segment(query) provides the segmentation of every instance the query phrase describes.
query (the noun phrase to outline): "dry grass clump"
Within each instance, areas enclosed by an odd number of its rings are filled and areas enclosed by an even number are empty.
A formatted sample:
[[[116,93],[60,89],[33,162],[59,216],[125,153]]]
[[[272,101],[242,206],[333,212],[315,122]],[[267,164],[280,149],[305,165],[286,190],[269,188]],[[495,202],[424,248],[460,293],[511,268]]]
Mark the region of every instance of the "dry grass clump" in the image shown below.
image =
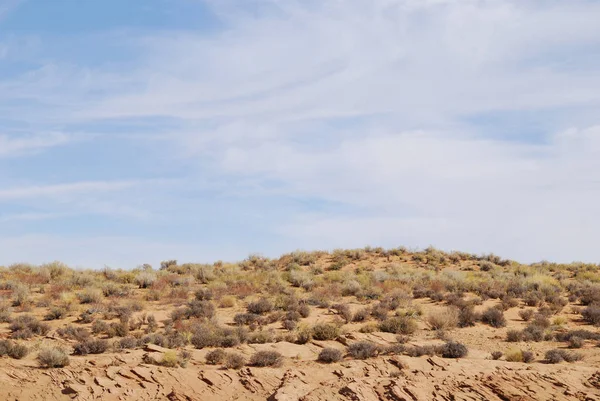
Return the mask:
[[[332,363],[340,361],[343,357],[343,353],[339,349],[328,347],[324,347],[320,352],[317,359],[319,362],[328,363]]]
[[[347,323],[351,322],[353,318],[353,315],[351,311],[349,306],[345,304],[336,304],[331,307],[332,309],[336,311],[339,316]]]
[[[340,332],[339,327],[334,324],[328,323],[316,323],[312,328],[312,338],[320,341],[335,340],[339,336]]]
[[[447,307],[443,309],[431,312],[427,317],[427,322],[430,327],[434,330],[447,330],[456,328],[458,324],[459,320],[459,314],[456,308],[452,307]]]
[[[265,314],[272,311],[273,309],[273,305],[269,300],[265,298],[261,298],[260,300],[253,302],[249,303],[247,306],[247,312],[250,313],[260,315]]]
[[[61,348],[55,347],[50,348],[44,348],[39,351],[37,356],[37,360],[40,366],[44,368],[56,368],[68,366],[70,362],[69,357],[66,351]]]
[[[503,355],[504,354],[500,351],[493,351],[491,354],[491,358],[494,360],[499,360]]]
[[[227,356],[227,352],[224,350],[219,348],[214,350],[213,350],[206,354],[205,359],[206,359],[206,363],[213,365],[215,365],[222,364],[225,360]]]
[[[375,344],[371,342],[365,341],[359,341],[348,346],[348,352],[353,358],[358,359],[366,359],[377,356],[379,351],[379,347]]]
[[[27,346],[11,341],[7,340],[0,340],[0,357],[4,356],[8,356],[14,359],[21,359],[25,357],[29,352],[29,350]]]
[[[44,317],[45,320],[56,320],[64,318],[67,314],[67,310],[65,308],[59,307],[51,307],[47,314]]]
[[[66,325],[68,326],[59,327],[56,332],[61,338],[75,340],[79,341],[83,341],[89,338],[91,334],[89,330],[83,327],[76,327],[72,325]]]
[[[11,320],[11,314],[12,316],[10,305],[4,301],[0,301],[0,323],[9,323]]]
[[[533,317],[535,313],[534,310],[530,309],[525,309],[520,311],[519,310],[519,315],[523,321],[530,321]]]
[[[407,335],[412,334],[416,331],[418,327],[417,323],[414,318],[407,316],[398,316],[389,318],[379,323],[379,329],[384,332]]]
[[[252,332],[247,335],[247,342],[250,344],[263,344],[275,342],[275,333],[270,330],[263,330],[261,331]]]
[[[492,307],[482,313],[481,317],[481,321],[493,327],[498,328],[506,326],[506,319],[502,310]]]
[[[475,312],[474,305],[470,304],[466,304],[460,308],[458,314],[458,326],[462,328],[474,326],[481,318],[479,313]]]
[[[104,299],[104,295],[101,289],[95,288],[88,288],[77,294],[78,299],[81,304],[88,304],[99,303]]]
[[[188,305],[183,311],[184,316],[188,319],[192,318],[207,319],[212,319],[216,314],[216,307],[212,302],[208,301],[203,301],[195,299],[188,303]],[[173,320],[177,320],[175,317]]]
[[[600,304],[595,303],[590,305],[583,309],[582,308],[581,314],[584,320],[591,324],[595,325],[596,326],[600,326]]]
[[[279,352],[275,351],[258,351],[251,357],[249,363],[251,366],[262,367],[280,367],[283,363],[283,356]]]
[[[583,359],[583,356],[580,354],[572,352],[562,349],[555,349],[545,352],[545,360],[547,363],[554,364],[559,363],[564,361],[567,362],[574,362]]]
[[[463,343],[453,341],[449,341],[442,345],[439,351],[442,357],[447,358],[462,358],[468,355],[468,349]]]
[[[50,328],[46,323],[39,322],[36,318],[30,315],[22,315],[13,319],[10,323],[9,328],[11,332],[11,338],[16,339],[28,339],[36,335],[42,336],[47,334]]]
[[[191,336],[190,343],[199,349],[207,347],[233,347],[240,344],[248,339],[248,335],[246,330],[242,328],[232,329],[234,328],[221,327],[211,323],[203,323],[201,324],[196,324],[190,328]]]
[[[114,349],[133,349],[137,347],[139,345],[140,341],[134,337],[123,337],[113,344]]]
[[[532,362],[535,358],[534,354],[530,351],[524,351],[518,348],[514,348],[505,352],[505,357],[506,361],[511,362],[521,362],[528,363]]]
[[[245,358],[242,355],[234,353],[228,353],[225,358],[224,363],[224,367],[228,369],[239,369],[245,366],[246,362]]]
[[[181,350],[180,352],[176,352],[172,350],[170,350],[163,353],[162,358],[158,360],[148,354],[143,355],[143,359],[144,363],[157,365],[166,367],[170,368],[181,367],[185,367],[191,358],[191,353],[186,350]]]
[[[85,340],[78,343],[74,345],[74,354],[77,355],[100,354],[106,352],[109,348],[109,344],[107,340],[101,339],[88,339],[90,340]]]

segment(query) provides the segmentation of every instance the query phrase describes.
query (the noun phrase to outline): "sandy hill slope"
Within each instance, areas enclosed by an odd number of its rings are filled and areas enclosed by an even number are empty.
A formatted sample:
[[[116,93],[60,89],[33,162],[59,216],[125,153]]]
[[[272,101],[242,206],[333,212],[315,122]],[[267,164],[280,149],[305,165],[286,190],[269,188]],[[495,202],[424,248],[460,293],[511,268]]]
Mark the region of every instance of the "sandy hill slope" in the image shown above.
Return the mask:
[[[183,264],[166,260],[158,270],[146,265],[133,270],[81,271],[56,263],[37,266],[21,264],[0,268],[0,400],[7,400],[374,400],[600,400],[600,329],[600,277],[598,265],[541,263],[527,266],[492,255],[477,256],[464,253],[445,253],[432,248],[417,252],[402,249],[367,248],[329,252],[294,252],[273,260],[254,255],[239,263]]]

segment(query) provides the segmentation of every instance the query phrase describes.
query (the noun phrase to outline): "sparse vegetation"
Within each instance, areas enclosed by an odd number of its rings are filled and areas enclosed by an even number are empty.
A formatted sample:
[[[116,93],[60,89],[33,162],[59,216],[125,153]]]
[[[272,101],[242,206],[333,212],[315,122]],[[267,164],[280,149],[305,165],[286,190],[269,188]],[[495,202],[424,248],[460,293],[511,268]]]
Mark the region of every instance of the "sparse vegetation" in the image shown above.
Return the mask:
[[[386,356],[400,365],[398,355],[464,358],[471,350],[474,357],[483,354],[499,362],[545,363],[574,362],[595,352],[600,336],[600,266],[588,264],[555,264],[547,262],[524,265],[492,255],[474,255],[458,252],[448,253],[432,248],[416,251],[399,248],[388,250],[367,247],[363,249],[328,252],[293,252],[275,260],[253,254],[240,263],[219,262],[214,264],[179,263],[173,260],[163,262],[159,271],[146,264],[131,270],[105,269],[101,271],[73,270],[61,264],[38,266],[21,264],[0,269],[0,321],[9,339],[0,340],[0,356],[18,359],[33,353],[42,367],[60,367],[69,364],[68,350],[73,350],[73,365],[87,364],[98,355],[145,347],[144,362],[170,368],[185,366],[191,355],[185,348],[210,349],[205,355],[207,364],[237,370],[247,365],[257,367],[280,366],[284,360],[281,354],[273,350],[256,352],[247,362],[243,355],[226,351],[244,344],[270,344],[278,342],[278,347],[307,344],[313,341],[336,341],[347,345],[347,352],[338,349],[336,344],[325,342],[316,359],[321,363],[334,363],[349,359],[366,359]],[[484,330],[486,341],[471,341]],[[149,344],[167,348],[157,353]],[[65,347],[46,348],[49,343]],[[515,347],[505,351],[506,342]],[[143,355],[140,349],[131,355]]]

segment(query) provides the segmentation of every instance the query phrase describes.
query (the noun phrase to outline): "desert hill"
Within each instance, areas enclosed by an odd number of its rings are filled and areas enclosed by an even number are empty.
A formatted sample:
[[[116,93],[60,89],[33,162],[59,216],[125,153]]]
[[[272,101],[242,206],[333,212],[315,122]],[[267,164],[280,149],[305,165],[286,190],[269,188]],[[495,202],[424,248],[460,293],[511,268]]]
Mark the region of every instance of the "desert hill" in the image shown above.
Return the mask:
[[[447,253],[431,248],[424,250],[366,248],[328,252],[292,252],[274,260],[254,255],[238,263],[193,264],[165,260],[157,270],[146,264],[132,270],[77,271],[57,262],[36,266],[18,263],[0,270],[0,400],[237,400],[600,400],[600,271],[598,265],[541,263],[526,265],[492,255],[474,255],[459,252]]]

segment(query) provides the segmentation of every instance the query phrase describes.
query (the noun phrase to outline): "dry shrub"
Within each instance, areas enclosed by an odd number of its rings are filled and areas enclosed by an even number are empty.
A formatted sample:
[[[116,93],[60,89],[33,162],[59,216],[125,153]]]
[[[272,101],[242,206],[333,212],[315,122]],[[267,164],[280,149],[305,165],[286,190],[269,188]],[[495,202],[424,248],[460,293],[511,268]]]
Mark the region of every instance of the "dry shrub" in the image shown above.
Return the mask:
[[[95,288],[88,288],[77,294],[77,298],[78,298],[80,303],[83,304],[100,303],[104,297],[102,290]]]
[[[271,343],[275,341],[275,335],[272,331],[268,330],[259,331],[253,332],[248,334],[247,339],[248,344],[260,344]]]
[[[484,311],[481,317],[481,321],[493,327],[498,328],[506,326],[506,319],[502,310],[494,307],[491,307]]]
[[[188,305],[185,311],[185,318],[191,318],[212,319],[216,314],[216,309],[213,303],[209,301],[194,299],[188,303]]]
[[[284,320],[282,323],[282,328],[286,329],[286,330],[290,331],[294,330],[297,326],[297,325],[296,321],[292,320]]]
[[[507,335],[506,340],[508,342],[519,342],[523,340],[523,335],[522,331],[513,329],[507,331]]]
[[[205,360],[206,358],[206,363],[213,365],[222,364],[225,360],[227,356],[227,354],[224,350],[219,348],[211,351],[206,355]]]
[[[153,286],[157,279],[156,275],[154,272],[148,271],[145,271],[138,273],[135,278],[135,281],[139,287],[140,288],[144,289],[149,288]]]
[[[65,350],[61,348],[55,347],[50,348],[44,348],[40,350],[37,356],[37,360],[40,366],[46,368],[53,368],[64,367],[70,364],[69,357]]]
[[[343,353],[339,349],[328,347],[322,349],[318,356],[318,361],[320,362],[327,363],[331,363],[340,361],[343,357]]]
[[[569,348],[582,348],[585,342],[585,340],[584,339],[577,336],[573,336],[569,339],[568,344]]]
[[[572,352],[562,349],[554,349],[546,352],[545,357],[546,362],[553,364],[559,363],[563,361],[568,362],[574,362],[583,359],[583,356],[580,354]]]
[[[443,358],[461,358],[465,357],[468,353],[468,349],[463,343],[453,341],[449,341],[440,347],[440,352]]]
[[[526,363],[530,363],[534,361],[535,359],[535,355],[530,351],[522,351],[523,358],[523,362]]]
[[[235,297],[231,296],[225,296],[219,300],[219,307],[224,308],[231,308],[235,306],[236,305],[236,301]]]
[[[430,327],[434,330],[446,330],[456,328],[458,324],[458,312],[456,308],[452,307],[448,307],[441,310],[437,310],[430,313],[427,318],[427,322]]]
[[[379,324],[378,324],[374,322],[370,322],[365,324],[360,327],[359,332],[368,334],[369,333],[373,333],[379,331]]]
[[[10,306],[7,302],[0,301],[0,323],[9,323],[11,320],[11,311]]]
[[[28,287],[20,283],[15,283],[12,288],[12,302],[13,306],[25,306],[30,302],[29,298],[30,296],[30,292]]]
[[[24,345],[19,344],[8,340],[0,340],[0,357],[4,356],[8,356],[14,359],[21,359],[25,357],[29,353],[29,349]]]
[[[245,359],[242,355],[234,353],[228,353],[226,357],[224,362],[224,366],[228,369],[238,369],[242,368],[245,364],[246,363]]]
[[[249,303],[247,306],[247,312],[250,313],[257,314],[262,315],[260,314],[265,314],[272,311],[273,309],[273,305],[269,300],[265,298],[261,298],[260,300],[253,302]]]
[[[296,342],[299,344],[305,344],[312,340],[313,336],[313,332],[311,327],[307,325],[300,325],[297,330],[296,335],[297,333],[297,337]]]
[[[474,310],[474,305],[468,304],[460,308],[458,314],[458,327],[467,327],[474,326],[477,321],[481,318],[479,314]]]
[[[76,355],[99,354],[104,353],[109,347],[108,341],[101,339],[94,339],[92,340],[85,340],[80,342],[74,346],[74,354]]]
[[[367,320],[370,315],[370,310],[367,308],[362,308],[354,313],[353,320],[353,322],[362,322],[366,320]]]
[[[407,355],[413,357],[419,357],[425,355],[433,356],[439,353],[439,347],[437,347],[433,345],[426,345],[424,346],[416,346],[408,348],[406,350]]]
[[[139,343],[137,338],[133,337],[126,337],[122,338],[117,342],[115,346],[121,349],[132,349],[137,347]]]
[[[352,321],[353,314],[352,313],[349,306],[346,304],[337,304],[332,306],[332,309],[336,311],[338,315],[342,317],[343,320],[344,318],[345,323],[348,323]]]
[[[279,352],[275,351],[268,351],[259,351],[254,354],[250,359],[249,364],[253,366],[260,367],[280,367],[283,363],[283,356]]]
[[[418,327],[416,322],[413,318],[406,316],[397,316],[385,320],[379,324],[380,331],[387,332],[397,334],[406,334],[404,335],[412,334],[416,331]]]
[[[47,334],[50,328],[46,323],[39,322],[36,318],[30,315],[21,315],[11,321],[9,328],[11,331],[11,337],[15,339],[27,339],[32,337],[35,335],[40,335],[42,336]]]
[[[523,321],[530,321],[533,317],[535,313],[533,310],[529,309],[525,309],[520,311],[519,310],[519,315]]]
[[[505,296],[504,298],[503,296],[500,307],[501,306],[503,310],[507,310],[518,306],[519,304],[519,300],[515,298],[509,296]]]
[[[495,360],[499,360],[503,355],[504,354],[500,351],[493,351],[491,354],[492,359]]]
[[[511,362],[524,362],[525,356],[524,358],[523,351],[517,348],[513,348],[508,350],[505,352],[505,357],[506,361]]]
[[[316,340],[324,341],[329,340],[335,340],[339,335],[339,329],[336,325],[329,323],[318,323],[313,326],[312,331],[312,337]]]
[[[587,322],[596,326],[600,326],[600,305],[596,304],[593,304],[588,306],[581,311],[581,314],[584,320],[588,321]]]
[[[245,331],[240,329],[225,328],[217,326],[213,324],[197,324],[192,329],[192,335],[190,341],[198,350],[207,347],[232,347],[238,345],[245,340],[247,336]]]
[[[45,320],[56,320],[64,318],[67,314],[67,310],[63,308],[59,307],[51,307],[49,311],[44,317]]]
[[[88,339],[90,336],[90,332],[86,328],[80,327],[76,327],[72,325],[66,325],[68,326],[61,327],[57,329],[57,333],[61,338],[70,339],[81,341]]]
[[[366,359],[377,356],[379,349],[377,345],[371,342],[365,341],[362,341],[351,344],[348,348],[348,352],[353,358],[360,359]]]

